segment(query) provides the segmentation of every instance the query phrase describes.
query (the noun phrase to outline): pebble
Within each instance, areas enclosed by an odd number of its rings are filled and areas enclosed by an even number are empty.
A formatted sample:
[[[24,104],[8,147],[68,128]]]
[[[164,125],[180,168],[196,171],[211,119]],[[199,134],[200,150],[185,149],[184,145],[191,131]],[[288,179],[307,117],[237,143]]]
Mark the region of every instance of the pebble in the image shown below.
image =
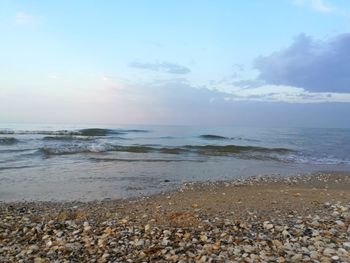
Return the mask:
[[[346,248],[350,248],[350,242],[347,242],[343,243],[343,246]]]
[[[323,252],[324,255],[327,256],[331,256],[337,252],[333,249],[329,248],[325,248]]]
[[[32,262],[36,263],[55,262],[199,262],[350,262],[349,221],[349,210],[350,204],[329,202],[319,205],[320,209],[313,216],[302,216],[292,209],[289,216],[273,218],[269,215],[257,216],[252,209],[246,219],[235,220],[229,219],[230,212],[218,214],[215,218],[206,215],[203,209],[196,211],[197,207],[192,201],[189,206],[190,212],[178,215],[185,223],[188,218],[197,220],[195,225],[185,225],[159,224],[154,209],[138,219],[131,214],[127,216],[118,215],[118,208],[111,209],[110,216],[100,216],[102,207],[95,204],[88,208],[94,211],[81,219],[72,217],[69,213],[76,214],[83,210],[80,205],[73,209],[63,204],[52,205],[43,203],[37,206],[37,211],[29,205],[18,204],[17,210],[0,201],[0,262]],[[157,204],[158,213],[163,213],[161,207]],[[16,203],[10,205],[16,208]],[[61,211],[68,211],[66,215]],[[167,218],[166,214],[160,214]]]

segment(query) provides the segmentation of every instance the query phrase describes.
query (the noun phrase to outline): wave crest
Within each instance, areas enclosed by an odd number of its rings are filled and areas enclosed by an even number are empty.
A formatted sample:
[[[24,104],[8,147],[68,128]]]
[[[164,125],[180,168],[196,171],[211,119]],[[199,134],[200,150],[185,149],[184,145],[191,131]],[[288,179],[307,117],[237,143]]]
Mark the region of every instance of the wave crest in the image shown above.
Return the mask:
[[[0,134],[7,135],[7,134],[30,135],[30,134],[54,136],[56,135],[63,136],[100,136],[115,135],[119,134],[122,135],[128,133],[134,133],[149,132],[148,130],[136,129],[115,129],[93,128],[85,128],[87,129],[73,130],[57,130],[53,131],[47,130],[12,130],[6,129],[0,130]]]
[[[230,139],[230,138],[222,136],[209,134],[206,134],[198,136],[203,139],[212,140],[225,140]]]
[[[177,147],[156,147],[144,145],[136,145],[126,146],[103,143],[104,144],[78,144],[64,145],[53,147],[44,147],[40,150],[46,155],[58,155],[71,154],[84,153],[115,152],[140,153],[151,153],[151,152],[163,154],[181,154],[186,153],[202,155],[215,156],[219,155],[226,156],[250,153],[254,153],[281,154],[293,152],[292,150],[281,148],[269,148],[250,146],[226,145],[222,146],[214,145],[207,145],[203,146],[195,145],[188,145]]]
[[[11,137],[4,137],[0,138],[0,145],[10,145],[15,144],[19,141],[15,138]]]
[[[187,145],[183,147],[187,148],[186,149],[198,151],[199,153],[207,155],[213,155],[229,153],[236,154],[234,153],[255,152],[276,153],[286,153],[293,152],[295,151],[289,149],[283,148],[272,148],[253,146],[228,145],[218,146],[220,145],[206,145],[202,146],[192,145]]]

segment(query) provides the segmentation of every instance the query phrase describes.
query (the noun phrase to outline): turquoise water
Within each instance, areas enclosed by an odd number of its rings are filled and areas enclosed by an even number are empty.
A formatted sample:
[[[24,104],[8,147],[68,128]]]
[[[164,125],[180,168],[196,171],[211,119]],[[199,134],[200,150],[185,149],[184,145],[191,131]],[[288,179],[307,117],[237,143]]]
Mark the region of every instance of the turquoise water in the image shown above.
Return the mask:
[[[83,126],[61,125],[36,125],[2,124],[0,128],[0,200],[8,201],[19,200],[89,200],[109,198],[123,198],[151,194],[172,189],[184,182],[211,180],[223,180],[254,175],[274,174],[287,175],[320,171],[350,171],[350,129],[289,129],[187,126],[110,126],[88,125]]]

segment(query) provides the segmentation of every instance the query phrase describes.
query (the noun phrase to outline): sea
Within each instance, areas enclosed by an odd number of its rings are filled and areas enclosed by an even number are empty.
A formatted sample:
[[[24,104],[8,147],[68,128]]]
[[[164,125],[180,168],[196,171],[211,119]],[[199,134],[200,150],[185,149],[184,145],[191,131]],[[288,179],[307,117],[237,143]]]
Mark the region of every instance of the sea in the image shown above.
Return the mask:
[[[80,125],[0,124],[0,201],[8,202],[17,201],[86,201],[130,198],[155,194],[175,189],[185,182],[218,181],[264,175],[285,176],[329,171],[350,172],[350,129],[294,128],[252,128],[229,126],[177,126],[133,125]]]

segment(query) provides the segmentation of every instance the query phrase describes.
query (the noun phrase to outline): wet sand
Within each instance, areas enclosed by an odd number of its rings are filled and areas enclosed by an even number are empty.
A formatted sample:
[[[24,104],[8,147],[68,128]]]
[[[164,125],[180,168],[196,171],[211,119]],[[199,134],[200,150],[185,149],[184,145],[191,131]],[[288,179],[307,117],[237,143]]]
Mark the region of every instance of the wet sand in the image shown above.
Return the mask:
[[[64,258],[70,262],[254,262],[296,262],[300,261],[323,262],[350,262],[350,173],[321,173],[313,175],[288,177],[255,177],[227,182],[185,184],[176,191],[138,199],[98,201],[85,203],[77,202],[54,203],[50,202],[20,203],[0,203],[0,262],[63,262]]]

